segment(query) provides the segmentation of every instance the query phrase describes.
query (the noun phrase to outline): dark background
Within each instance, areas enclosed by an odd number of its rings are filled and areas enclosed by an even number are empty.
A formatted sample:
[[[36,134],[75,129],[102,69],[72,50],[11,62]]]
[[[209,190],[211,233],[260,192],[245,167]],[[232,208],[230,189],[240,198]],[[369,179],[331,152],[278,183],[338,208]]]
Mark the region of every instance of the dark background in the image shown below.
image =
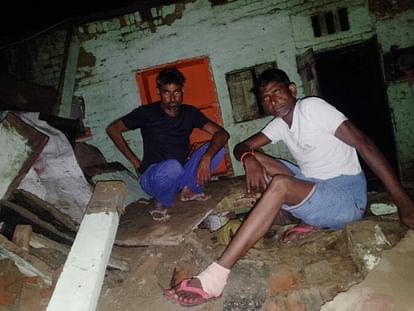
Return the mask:
[[[32,1],[24,3],[16,2],[3,3],[2,14],[0,21],[0,44],[3,46],[18,41],[25,40],[38,34],[52,29],[63,28],[68,25],[78,25],[93,21],[110,18],[138,11],[148,12],[153,7],[181,2],[177,0],[121,0],[96,2],[88,0],[82,1],[78,0],[74,1],[69,1],[61,0],[47,3],[46,1]]]

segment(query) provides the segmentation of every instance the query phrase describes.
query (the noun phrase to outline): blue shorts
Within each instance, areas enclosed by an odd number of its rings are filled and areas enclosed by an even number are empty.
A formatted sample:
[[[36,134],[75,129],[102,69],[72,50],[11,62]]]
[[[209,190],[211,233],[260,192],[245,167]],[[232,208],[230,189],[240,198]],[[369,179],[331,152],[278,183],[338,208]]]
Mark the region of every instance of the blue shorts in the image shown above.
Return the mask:
[[[285,160],[279,160],[293,173],[295,178],[302,180],[309,181],[315,184],[311,192],[302,202],[294,206],[285,205],[281,207],[307,224],[323,228],[342,229],[345,224],[361,219],[365,211],[367,200],[367,186],[365,176],[363,172],[356,175],[343,175],[325,180],[305,177],[297,166]]]

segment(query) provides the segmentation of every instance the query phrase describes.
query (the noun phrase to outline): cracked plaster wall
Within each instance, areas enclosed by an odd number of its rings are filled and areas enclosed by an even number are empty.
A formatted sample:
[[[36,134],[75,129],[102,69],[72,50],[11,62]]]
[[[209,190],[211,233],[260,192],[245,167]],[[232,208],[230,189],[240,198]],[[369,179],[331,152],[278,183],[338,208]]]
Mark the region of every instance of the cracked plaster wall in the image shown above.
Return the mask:
[[[317,52],[335,48],[363,41],[377,35],[383,53],[389,52],[391,44],[406,48],[414,43],[413,27],[414,10],[392,11],[392,16],[378,13],[381,3],[377,1],[375,11],[371,11],[367,1],[358,0],[338,1],[322,1],[240,0],[213,7],[208,0],[194,0],[152,9],[144,14],[138,12],[107,20],[82,25],[78,29],[81,46],[78,68],[76,74],[75,95],[84,97],[86,105],[86,125],[92,128],[94,138],[90,142],[98,147],[109,161],[119,161],[128,167],[130,166],[105,135],[105,127],[113,120],[128,112],[141,103],[135,77],[135,71],[149,67],[200,56],[208,56],[222,114],[224,125],[231,134],[229,150],[237,143],[262,128],[271,119],[265,118],[236,124],[233,119],[225,76],[227,72],[275,60],[278,66],[286,71],[297,84],[301,95],[301,82],[296,68],[296,56],[311,47]],[[414,168],[414,145],[413,140],[414,122],[410,122],[414,113],[412,82],[395,82],[388,85],[389,101],[395,115],[395,131],[399,161],[402,168]],[[57,85],[58,81],[56,74],[63,51],[64,35],[60,32],[41,37],[25,45],[33,60],[31,66],[33,80],[38,83]],[[310,15],[347,6],[351,30],[314,39],[310,20]],[[135,132],[125,135],[133,148],[140,156],[141,142],[139,133]],[[270,151],[275,155],[291,158],[288,151],[281,145],[266,147],[264,151]],[[232,159],[235,175],[243,174],[241,165]]]

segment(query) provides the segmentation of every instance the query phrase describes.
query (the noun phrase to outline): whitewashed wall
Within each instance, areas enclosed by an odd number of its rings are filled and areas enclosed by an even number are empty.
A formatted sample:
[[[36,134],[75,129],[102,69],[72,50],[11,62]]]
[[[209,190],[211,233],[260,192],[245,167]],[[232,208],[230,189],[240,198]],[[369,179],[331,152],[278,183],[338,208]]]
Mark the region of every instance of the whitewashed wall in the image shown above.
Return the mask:
[[[76,78],[75,95],[83,96],[86,104],[86,125],[92,128],[94,137],[90,142],[98,147],[109,161],[120,161],[128,167],[131,166],[116,149],[105,134],[105,127],[112,121],[128,112],[141,103],[135,78],[135,71],[145,68],[200,56],[209,56],[224,125],[231,135],[229,150],[233,149],[235,144],[261,129],[270,119],[266,118],[236,124],[233,119],[225,75],[228,72],[266,62],[276,61],[279,68],[284,69],[298,85],[301,94],[301,82],[297,72],[296,57],[311,46],[316,52],[341,47],[368,39],[376,35],[384,53],[388,52],[391,45],[409,46],[414,44],[414,33],[413,29],[414,11],[394,12],[392,16],[370,12],[367,0],[330,1],[326,0],[314,1],[296,0],[292,1],[272,0],[241,0],[213,7],[208,0],[197,0],[189,3],[154,8],[151,12],[154,19],[153,27],[141,19],[139,12],[108,20],[83,25],[78,29],[81,42],[80,60]],[[413,122],[411,122],[414,111],[412,83],[395,83],[388,86],[390,105],[394,109],[398,131],[396,138],[400,163],[414,163]],[[310,19],[311,15],[347,7],[351,30],[314,39]],[[63,51],[57,48],[62,34],[49,34],[49,39],[42,38],[35,46],[38,52],[35,56],[34,76],[37,82],[54,80],[57,85],[56,69],[52,78],[45,65],[48,57],[56,63]],[[139,132],[126,134],[131,147],[141,156],[141,142]],[[283,145],[265,147],[275,156],[291,157]],[[233,166],[236,176],[243,173],[240,164],[233,159]]]

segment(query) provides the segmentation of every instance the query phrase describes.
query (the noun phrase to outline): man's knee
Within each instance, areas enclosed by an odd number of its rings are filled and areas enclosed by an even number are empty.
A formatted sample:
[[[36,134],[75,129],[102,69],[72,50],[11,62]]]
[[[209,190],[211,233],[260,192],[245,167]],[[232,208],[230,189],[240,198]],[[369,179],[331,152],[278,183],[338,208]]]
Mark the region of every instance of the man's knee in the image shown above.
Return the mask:
[[[163,173],[163,177],[168,179],[171,180],[179,179],[184,173],[184,169],[182,165],[179,161],[175,160],[167,160],[163,162],[162,163],[161,170]]]
[[[277,174],[273,176],[271,181],[267,189],[267,191],[274,192],[278,194],[278,195],[282,195],[288,192],[290,188],[293,184],[294,177],[289,176],[282,174]]]

